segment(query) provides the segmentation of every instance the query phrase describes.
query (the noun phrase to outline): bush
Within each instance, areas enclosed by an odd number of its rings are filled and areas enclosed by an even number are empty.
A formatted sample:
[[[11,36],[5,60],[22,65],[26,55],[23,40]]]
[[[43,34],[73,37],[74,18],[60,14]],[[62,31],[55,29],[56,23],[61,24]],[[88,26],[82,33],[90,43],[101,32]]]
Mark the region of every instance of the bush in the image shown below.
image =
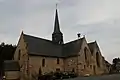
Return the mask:
[[[39,79],[37,80],[52,80],[61,79],[65,79],[77,77],[77,75],[75,73],[71,72],[55,72],[53,73],[48,73],[44,75],[39,76]]]
[[[58,72],[60,73],[57,72],[55,73],[54,74],[55,78],[58,79],[65,79],[77,77],[77,75],[75,73],[71,72]]]

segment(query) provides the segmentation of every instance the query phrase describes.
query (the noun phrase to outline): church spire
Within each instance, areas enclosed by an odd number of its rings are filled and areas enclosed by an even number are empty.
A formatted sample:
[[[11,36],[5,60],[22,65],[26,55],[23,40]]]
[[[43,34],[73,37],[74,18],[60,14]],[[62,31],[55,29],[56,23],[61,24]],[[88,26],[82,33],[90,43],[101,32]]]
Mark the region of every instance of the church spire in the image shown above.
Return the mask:
[[[55,18],[54,27],[54,31],[52,35],[52,41],[55,43],[59,44],[63,44],[63,35],[61,31],[60,30],[59,21],[57,7],[57,3],[56,5],[56,9]]]
[[[54,32],[52,33],[61,33],[59,23],[58,13],[57,9],[57,5],[56,3],[56,8],[55,19],[54,28]]]

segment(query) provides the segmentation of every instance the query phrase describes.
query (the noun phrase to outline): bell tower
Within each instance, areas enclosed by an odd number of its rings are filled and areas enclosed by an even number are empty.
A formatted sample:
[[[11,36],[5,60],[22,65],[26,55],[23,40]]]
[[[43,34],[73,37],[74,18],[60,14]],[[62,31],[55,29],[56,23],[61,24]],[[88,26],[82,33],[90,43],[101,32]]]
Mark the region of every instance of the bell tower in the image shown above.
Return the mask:
[[[57,44],[63,44],[63,35],[61,31],[60,30],[59,21],[58,16],[58,12],[56,7],[55,19],[54,26],[54,30],[52,34],[52,41]]]

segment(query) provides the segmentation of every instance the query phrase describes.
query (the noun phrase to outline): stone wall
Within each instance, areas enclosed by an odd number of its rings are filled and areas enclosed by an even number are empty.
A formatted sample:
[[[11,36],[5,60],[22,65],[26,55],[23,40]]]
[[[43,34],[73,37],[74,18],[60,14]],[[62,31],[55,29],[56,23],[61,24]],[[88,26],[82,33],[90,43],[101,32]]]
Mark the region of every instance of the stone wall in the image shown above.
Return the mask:
[[[46,57],[36,56],[30,56],[29,58],[30,72],[33,73],[38,73],[40,68],[41,68],[42,74],[47,73],[53,71],[53,72],[57,70],[55,69],[60,69],[60,71],[64,71],[64,68],[63,59],[59,58],[59,64],[57,64],[57,58]],[[42,60],[45,59],[45,66],[42,66]]]
[[[6,80],[19,80],[20,78],[20,72],[18,71],[5,71],[5,74]]]
[[[64,60],[64,65],[65,71],[75,71],[77,74],[77,68],[78,70],[77,65],[77,61],[78,63],[77,55],[76,57],[72,57],[65,59]]]
[[[22,33],[19,39],[16,50],[15,49],[14,60],[19,62],[20,68],[21,75],[22,74],[24,75],[21,77],[26,76],[27,72],[27,67],[26,69],[27,66],[28,60],[28,56],[27,52],[28,54],[27,49],[27,44],[24,40],[23,33]]]
[[[104,63],[103,57],[99,49],[97,48],[95,48],[93,52],[93,54],[92,58],[94,62],[93,65],[95,65],[96,69],[95,67],[95,75],[98,75],[106,73],[105,71],[106,67],[106,65]],[[97,59],[99,64],[98,66],[97,61]],[[97,58],[97,56],[98,56],[98,57]],[[99,59],[98,60],[98,58],[99,58]]]
[[[91,57],[91,53],[89,48],[87,44],[87,42],[85,39],[82,43],[80,51],[78,54],[79,54],[78,59],[78,74],[80,75],[91,74],[92,76],[93,72],[93,68],[92,70],[93,62]],[[85,56],[86,56],[86,57],[85,58]]]
[[[22,33],[18,42],[16,50],[15,49],[14,60],[20,61],[18,60],[19,52],[20,50],[20,58],[21,62],[22,60],[25,54],[26,56],[27,54],[27,45],[25,41],[24,40],[23,34]]]

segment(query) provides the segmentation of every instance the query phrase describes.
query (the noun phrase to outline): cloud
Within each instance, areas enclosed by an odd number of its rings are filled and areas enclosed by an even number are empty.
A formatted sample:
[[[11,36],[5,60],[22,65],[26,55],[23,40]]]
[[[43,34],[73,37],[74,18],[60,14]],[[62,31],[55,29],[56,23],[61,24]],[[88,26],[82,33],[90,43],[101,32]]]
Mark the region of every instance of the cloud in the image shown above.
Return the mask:
[[[72,0],[59,0],[58,8],[60,23],[60,27],[62,31],[64,34],[64,41],[66,42],[77,39],[77,35],[76,35],[79,31],[82,35],[86,35],[88,42],[96,40],[100,46],[102,53],[106,58],[107,60],[111,61],[113,57],[118,57],[120,52],[118,48],[120,47],[120,40],[119,36],[120,36],[119,32],[120,28],[120,11],[119,9],[120,5],[120,0]],[[50,0],[52,1],[44,0],[0,0],[0,42],[5,41],[3,42],[9,43],[16,44],[20,35],[20,32],[23,30],[25,33],[44,38],[51,39],[51,35],[53,30],[55,13],[56,4],[57,0]]]

